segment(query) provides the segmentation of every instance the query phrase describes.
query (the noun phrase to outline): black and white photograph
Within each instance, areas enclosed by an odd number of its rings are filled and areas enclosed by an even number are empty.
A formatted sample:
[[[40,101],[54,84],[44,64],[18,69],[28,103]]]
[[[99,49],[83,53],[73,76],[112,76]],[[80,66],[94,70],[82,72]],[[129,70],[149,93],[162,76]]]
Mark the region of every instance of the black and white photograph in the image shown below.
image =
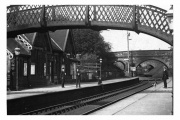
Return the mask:
[[[92,3],[88,2],[69,2],[43,3],[43,1],[36,3],[31,2],[25,3],[8,2],[4,5],[5,17],[5,47],[6,53],[4,65],[6,70],[4,84],[5,93],[4,104],[5,108],[3,109],[6,117],[31,115],[32,116],[42,116],[46,115],[56,117],[66,116],[79,115],[93,116],[106,115],[110,116],[114,115],[118,120],[122,117],[118,115],[145,115],[149,116],[154,115],[166,116],[171,119],[178,112],[173,109],[176,107],[174,101],[176,97],[174,86],[178,79],[174,78],[175,67],[174,46],[178,46],[174,39],[176,25],[174,23],[174,9],[179,6],[168,0],[156,3],[154,2],[147,3],[131,2],[121,3],[121,1]]]

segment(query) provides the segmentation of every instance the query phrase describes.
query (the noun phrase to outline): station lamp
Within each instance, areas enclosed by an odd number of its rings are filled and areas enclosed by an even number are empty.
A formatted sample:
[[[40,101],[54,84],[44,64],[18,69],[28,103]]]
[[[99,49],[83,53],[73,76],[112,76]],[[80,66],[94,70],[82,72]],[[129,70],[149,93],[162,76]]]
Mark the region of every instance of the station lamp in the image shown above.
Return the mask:
[[[102,82],[101,79],[101,70],[102,58],[99,59],[100,65],[100,77],[98,83],[99,86]]]
[[[17,47],[13,50],[15,51],[15,55],[18,56],[20,53],[20,48]]]

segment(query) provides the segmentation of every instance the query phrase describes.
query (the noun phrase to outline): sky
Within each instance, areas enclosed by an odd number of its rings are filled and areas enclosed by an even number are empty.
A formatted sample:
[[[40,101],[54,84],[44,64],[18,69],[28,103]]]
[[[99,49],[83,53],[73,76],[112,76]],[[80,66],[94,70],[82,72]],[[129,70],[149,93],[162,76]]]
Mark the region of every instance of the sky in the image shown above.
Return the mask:
[[[171,46],[163,41],[159,39],[149,35],[142,33],[138,34],[133,31],[128,31],[130,33],[130,37],[128,38],[132,39],[129,41],[129,50],[162,50],[169,50]],[[103,36],[105,41],[110,43],[112,47],[111,50],[112,51],[114,52],[119,51],[126,51],[128,50],[127,46],[127,30],[103,30],[105,31],[101,31],[101,35]],[[162,8],[166,10],[169,10],[170,6],[170,4],[156,4],[158,5],[153,5]]]

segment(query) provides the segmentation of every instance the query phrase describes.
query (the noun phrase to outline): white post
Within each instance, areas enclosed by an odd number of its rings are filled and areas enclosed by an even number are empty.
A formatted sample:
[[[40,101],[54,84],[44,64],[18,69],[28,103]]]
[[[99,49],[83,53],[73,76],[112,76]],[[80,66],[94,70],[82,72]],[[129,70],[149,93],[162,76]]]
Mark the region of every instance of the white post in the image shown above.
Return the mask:
[[[130,63],[129,59],[130,61],[129,54],[129,35],[127,30],[127,43],[128,55],[128,77],[130,73],[130,69],[129,71],[130,67],[130,65],[129,61]]]
[[[102,78],[101,74],[102,70],[101,69],[102,58],[99,59],[100,63],[100,77],[98,82],[99,86],[102,82],[101,79],[102,79],[101,76]]]
[[[100,83],[101,81],[101,62],[100,64]]]

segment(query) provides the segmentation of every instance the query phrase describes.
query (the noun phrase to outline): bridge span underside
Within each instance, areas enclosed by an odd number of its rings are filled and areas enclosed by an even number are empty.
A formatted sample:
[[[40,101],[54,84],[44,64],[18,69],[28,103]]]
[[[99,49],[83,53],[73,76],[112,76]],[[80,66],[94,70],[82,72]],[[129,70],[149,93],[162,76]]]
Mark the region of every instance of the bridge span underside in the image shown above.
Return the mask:
[[[23,5],[19,6],[7,6],[7,36],[10,37],[15,36],[19,34],[34,32],[44,31],[48,30],[49,31],[54,31],[58,29],[62,29],[85,28],[90,28],[96,30],[112,29],[123,30],[127,30],[134,31],[138,33],[144,33],[158,38],[171,45],[173,45],[173,38],[168,25],[166,13],[166,10],[154,6],[148,5],[143,5],[139,6],[133,5],[59,5],[55,6],[35,5]]]

